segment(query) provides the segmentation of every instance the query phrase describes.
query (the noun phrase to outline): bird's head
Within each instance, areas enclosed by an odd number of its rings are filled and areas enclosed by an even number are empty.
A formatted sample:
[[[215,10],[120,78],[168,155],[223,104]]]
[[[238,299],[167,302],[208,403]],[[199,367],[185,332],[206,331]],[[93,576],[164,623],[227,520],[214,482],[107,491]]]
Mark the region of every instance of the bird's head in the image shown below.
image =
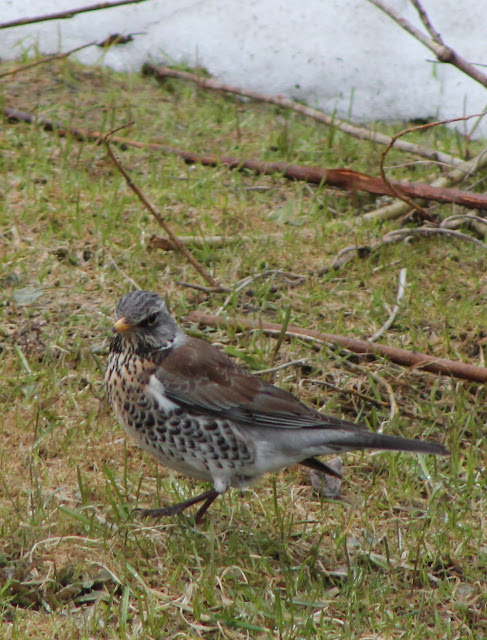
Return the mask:
[[[141,355],[154,351],[165,349],[172,346],[178,330],[178,326],[169,313],[162,298],[156,293],[142,290],[138,290],[122,296],[115,309],[115,321],[113,328],[115,335],[112,339],[111,348],[115,350],[127,350],[139,353]]]

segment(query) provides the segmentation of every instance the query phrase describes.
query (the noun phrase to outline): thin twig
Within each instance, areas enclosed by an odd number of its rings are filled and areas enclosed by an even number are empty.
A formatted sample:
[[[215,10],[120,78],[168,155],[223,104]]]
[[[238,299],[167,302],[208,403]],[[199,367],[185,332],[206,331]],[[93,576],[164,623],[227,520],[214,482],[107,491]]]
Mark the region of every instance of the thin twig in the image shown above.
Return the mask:
[[[273,269],[263,271],[245,278],[236,283],[230,290],[229,294],[225,299],[223,303],[216,313],[219,314],[224,310],[231,301],[235,295],[241,291],[250,284],[261,279],[266,279],[273,276],[279,276],[288,280],[290,284],[295,284],[304,282],[307,278],[307,276]]]
[[[373,372],[356,363],[352,362],[348,358],[344,358],[340,361],[345,367],[355,372],[359,372],[365,376],[371,377],[377,384],[385,389],[389,399],[389,402],[380,401],[381,406],[389,407],[389,420],[393,419],[397,413],[397,404],[392,387],[384,378],[375,372]],[[385,423],[383,421],[377,430],[377,432],[382,432]]]
[[[457,184],[487,165],[487,149],[484,149],[479,155],[457,167],[447,174],[431,182],[430,186],[442,188]],[[396,219],[408,212],[410,208],[409,204],[402,201],[397,201],[364,214],[362,219],[371,220],[389,220]]]
[[[487,219],[469,214],[457,214],[444,219],[442,223],[442,226],[446,227],[448,223],[458,220],[461,221],[470,221],[487,225]]]
[[[487,245],[473,237],[454,230],[447,227],[444,220],[439,227],[430,227],[424,226],[416,228],[408,228],[393,230],[384,235],[381,240],[369,244],[371,245],[351,245],[341,249],[330,265],[322,266],[315,274],[322,275],[332,270],[342,267],[356,256],[363,258],[368,257],[375,252],[384,246],[402,241],[408,241],[414,236],[446,235],[470,242],[476,244],[487,250]]]
[[[369,403],[386,408],[391,406],[391,403],[368,395],[354,389],[344,388],[320,379],[301,379],[300,384],[307,382],[312,383],[329,388],[343,395],[352,395]],[[418,420],[429,422],[431,421],[431,416],[423,416],[402,406],[401,407],[401,415],[403,415]],[[366,376],[371,372],[358,364],[353,363],[355,367],[362,369],[364,375]],[[341,360],[347,365],[352,363],[346,359]]]
[[[140,290],[141,288],[135,281],[118,266],[112,256],[108,255],[109,258],[111,263],[117,272],[132,285],[135,289]]]
[[[207,287],[193,283],[189,283],[181,281],[176,281],[175,284],[182,287],[194,289],[208,294],[217,292],[219,293],[223,291],[228,291],[230,290],[220,286],[216,287]]]
[[[357,138],[367,140],[384,145],[388,145],[392,139],[387,135],[337,119],[334,115],[329,115],[322,111],[307,106],[282,96],[274,96],[229,85],[212,78],[204,78],[194,74],[165,67],[159,67],[146,63],[143,67],[143,73],[153,75],[159,80],[169,77],[177,78],[191,81],[203,88],[231,93],[258,101],[277,105],[283,108],[289,109],[342,131]],[[395,148],[435,161],[439,161],[451,165],[460,165],[462,161],[454,156],[420,145],[400,140],[395,142]]]
[[[485,87],[487,87],[487,76],[471,63],[460,55],[450,47],[444,44],[442,40],[439,42],[420,31],[415,26],[386,3],[381,0],[367,0],[372,4],[380,9],[390,17],[406,31],[408,32],[425,46],[432,51],[440,62],[452,64]],[[425,24],[423,17],[427,13],[423,9],[418,13]],[[412,2],[418,9],[419,2]],[[430,26],[431,24],[428,17],[427,21]]]
[[[468,214],[459,214],[448,217],[442,221],[441,228],[458,229],[463,226],[467,226],[470,231],[476,235],[479,240],[485,240],[487,231],[485,227],[487,224],[487,220],[479,216]]]
[[[65,58],[76,52],[77,52],[85,48],[93,46],[97,44],[96,41],[74,48],[67,52],[54,55],[43,58],[42,59],[16,68],[6,72],[0,73],[0,78],[11,75],[14,75],[18,73],[46,63]]]
[[[370,245],[350,245],[340,250],[333,260],[330,266],[324,266],[317,270],[317,275],[323,275],[332,270],[337,270],[352,259],[356,255],[361,258],[368,257],[376,247],[375,242]],[[352,253],[355,255],[348,255]]]
[[[328,388],[341,394],[348,395],[352,395],[357,397],[369,403],[379,406],[386,407],[390,404],[384,401],[365,394],[354,389],[348,389],[340,387],[334,384],[324,380],[312,378],[304,378],[300,381],[300,385],[304,383],[314,384]]]
[[[407,268],[402,268],[399,273],[399,279],[398,290],[395,304],[387,320],[369,339],[370,342],[374,342],[386,332],[390,328],[394,321],[399,311],[401,303],[405,293],[406,285]]]
[[[260,370],[254,372],[255,375],[262,375],[276,372],[290,367],[297,366],[302,366],[308,362],[308,358],[301,358],[303,359],[298,359],[286,362],[282,364],[268,368]]]
[[[389,421],[392,421],[396,415],[398,410],[397,408],[397,404],[392,386],[381,376],[375,372],[369,371],[366,373],[377,383],[384,388],[388,396],[389,400]],[[386,421],[380,423],[377,429],[377,432],[382,432]],[[348,361],[347,365],[353,368],[357,367],[362,368],[357,365]]]
[[[111,8],[124,5],[140,3],[147,0],[119,0],[114,2],[102,2],[95,5],[91,5],[74,9],[39,16],[23,18],[2,23],[0,23],[0,29],[4,29],[14,27],[46,21],[64,19],[69,19],[78,14],[88,12]]]
[[[108,155],[114,164],[125,179],[128,185],[134,192],[145,207],[153,216],[162,227],[169,237],[171,241],[193,266],[198,272],[212,287],[219,288],[218,283],[206,271],[202,266],[192,255],[185,245],[178,240],[178,238],[172,231],[163,218],[149,202],[142,192],[132,180],[130,176],[116,157],[111,148],[109,139],[112,133],[108,133],[103,137],[103,141],[106,147]]]
[[[419,15],[421,20],[434,41],[440,45],[444,45],[444,43],[439,32],[435,29],[430,20],[429,17],[419,1],[417,0],[410,0],[413,5],[416,9]]]
[[[432,356],[399,348],[335,334],[331,334],[309,329],[303,329],[293,326],[289,326],[286,332],[286,336],[297,337],[318,344],[335,343],[356,353],[369,354],[386,358],[402,366],[420,368],[438,374],[479,382],[487,382],[487,368],[480,367],[459,361],[454,361],[443,358],[436,358]],[[195,322],[214,327],[225,325],[239,329],[262,331],[265,335],[276,336],[280,335],[282,325],[261,321],[257,322],[244,317],[226,318],[197,311],[193,311],[184,319],[189,322]]]
[[[382,179],[391,189],[396,196],[410,207],[417,211],[423,219],[436,223],[436,220],[422,207],[415,202],[410,196],[410,194],[405,193],[401,185],[389,180],[386,174],[384,166],[387,155],[394,144],[395,140],[409,133],[416,131],[429,129],[430,128],[461,121],[465,121],[474,117],[482,117],[486,114],[484,113],[467,116],[428,123],[421,125],[405,129],[392,136],[390,143],[381,154],[380,165],[380,171]]]
[[[446,235],[460,239],[477,245],[487,250],[487,245],[476,238],[451,229],[440,227],[423,227],[416,228],[402,229],[393,230],[385,235],[382,240],[384,242],[398,240],[412,236]]]

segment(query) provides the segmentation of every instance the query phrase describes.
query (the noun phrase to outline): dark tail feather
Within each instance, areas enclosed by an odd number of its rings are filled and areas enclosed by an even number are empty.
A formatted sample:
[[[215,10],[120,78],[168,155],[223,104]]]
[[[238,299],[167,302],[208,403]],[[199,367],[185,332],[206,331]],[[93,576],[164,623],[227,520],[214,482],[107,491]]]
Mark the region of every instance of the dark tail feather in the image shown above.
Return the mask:
[[[374,432],[358,430],[347,433],[343,440],[337,439],[336,444],[345,448],[356,449],[365,449],[388,450],[441,455],[449,455],[449,451],[442,445],[438,443],[430,441],[410,439],[400,436],[388,435]]]
[[[299,464],[313,470],[323,474],[332,476],[342,480],[342,474],[336,471],[330,466],[326,464],[315,458],[311,457],[301,461]]]

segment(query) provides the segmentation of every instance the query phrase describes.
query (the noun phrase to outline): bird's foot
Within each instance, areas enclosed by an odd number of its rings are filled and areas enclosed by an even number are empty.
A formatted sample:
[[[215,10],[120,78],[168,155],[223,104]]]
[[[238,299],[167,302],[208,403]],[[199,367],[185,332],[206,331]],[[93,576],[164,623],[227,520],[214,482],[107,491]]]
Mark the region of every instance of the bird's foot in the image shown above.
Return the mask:
[[[210,490],[198,496],[176,504],[157,509],[134,509],[132,513],[144,518],[149,517],[159,519],[166,516],[172,516],[182,514],[189,506],[203,502],[202,506],[198,510],[195,517],[195,523],[200,524],[203,519],[204,515],[209,507],[218,496],[218,492],[214,490]]]

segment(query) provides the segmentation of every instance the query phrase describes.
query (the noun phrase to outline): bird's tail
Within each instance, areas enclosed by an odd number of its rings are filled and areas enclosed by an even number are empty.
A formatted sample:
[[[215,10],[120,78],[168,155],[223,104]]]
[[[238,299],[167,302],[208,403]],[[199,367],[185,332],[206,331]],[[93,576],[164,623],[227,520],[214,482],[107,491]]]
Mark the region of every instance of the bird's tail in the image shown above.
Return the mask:
[[[389,435],[373,432],[358,428],[358,429],[325,430],[323,434],[325,447],[335,448],[339,451],[367,449],[400,451],[429,454],[442,455],[448,455],[449,451],[440,443],[425,440],[405,438],[401,436]]]

